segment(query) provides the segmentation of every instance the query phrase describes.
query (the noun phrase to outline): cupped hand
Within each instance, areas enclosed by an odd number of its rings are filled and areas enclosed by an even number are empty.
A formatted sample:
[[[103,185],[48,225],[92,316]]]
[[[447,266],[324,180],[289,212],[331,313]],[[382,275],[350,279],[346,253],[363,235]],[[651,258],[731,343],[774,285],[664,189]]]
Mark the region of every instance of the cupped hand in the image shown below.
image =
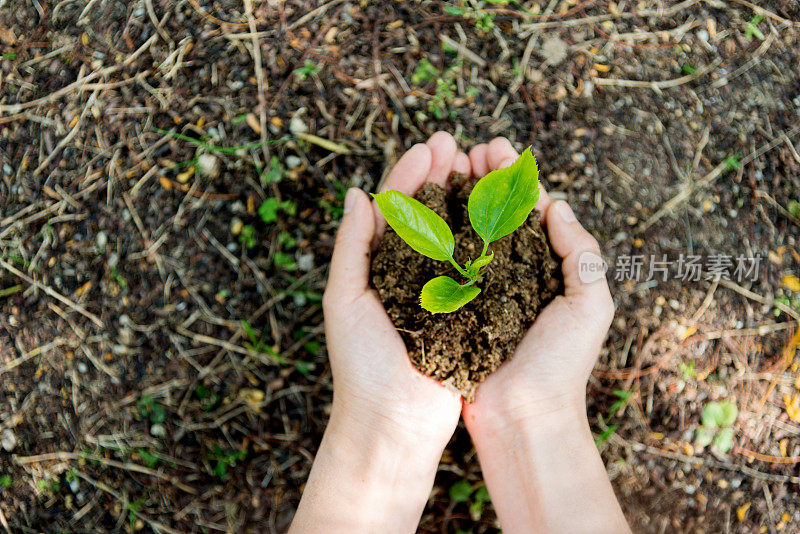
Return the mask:
[[[540,197],[536,208],[541,214],[552,248],[561,259],[564,282],[564,294],[556,297],[539,315],[518,346],[512,359],[504,364],[478,387],[475,402],[464,406],[463,413],[469,432],[491,431],[497,424],[514,424],[524,420],[563,411],[571,415],[585,411],[585,388],[614,314],[614,306],[605,277],[589,282],[590,278],[602,264],[598,242],[580,225],[568,204],[562,201],[553,202],[540,184]],[[506,138],[496,138],[489,143],[475,146],[469,153],[473,174],[479,178],[491,170],[508,166],[518,155]],[[584,270],[586,283],[582,282],[578,272],[581,266]]]
[[[334,397],[331,424],[346,424],[366,425],[376,432],[389,434],[394,439],[408,438],[421,447],[430,446],[437,461],[440,454],[456,427],[461,409],[460,397],[434,380],[418,372],[410,362],[404,342],[390,320],[377,293],[369,284],[370,255],[383,233],[385,222],[378,209],[365,193],[352,188],[346,196],[343,220],[337,233],[328,282],[323,300],[327,344],[333,373]],[[466,154],[458,152],[453,136],[440,132],[433,135],[427,143],[415,145],[397,163],[389,175],[382,190],[397,190],[413,196],[424,183],[431,182],[444,186],[451,171],[470,173],[470,165]]]

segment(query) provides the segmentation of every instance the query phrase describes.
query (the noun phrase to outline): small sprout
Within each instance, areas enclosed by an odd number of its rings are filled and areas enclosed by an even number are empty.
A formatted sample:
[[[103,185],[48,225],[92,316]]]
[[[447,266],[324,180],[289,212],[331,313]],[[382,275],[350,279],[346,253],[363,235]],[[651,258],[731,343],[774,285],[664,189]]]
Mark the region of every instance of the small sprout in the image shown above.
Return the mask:
[[[166,412],[163,406],[151,396],[147,395],[141,397],[137,404],[137,408],[141,417],[145,419],[149,419],[150,423],[157,424],[163,423],[166,419]]]
[[[234,466],[237,461],[242,460],[247,457],[247,452],[243,450],[235,451],[224,451],[219,445],[215,445],[207,459],[212,462],[214,462],[213,473],[220,478],[224,478],[227,474],[229,468]]]
[[[748,40],[752,40],[755,35],[759,40],[763,40],[765,37],[758,27],[759,24],[764,20],[764,16],[760,14],[756,14],[746,23],[745,28],[745,35]]]
[[[460,481],[451,486],[449,492],[450,499],[454,502],[458,503],[463,502],[467,502],[472,494],[472,487],[469,482],[464,480],[465,481]]]
[[[423,85],[437,78],[439,74],[439,69],[432,65],[428,59],[422,58],[419,62],[411,79],[413,84],[418,85]]]
[[[241,227],[238,237],[239,242],[248,249],[252,248],[256,245],[255,228],[251,225],[245,225]]]
[[[159,464],[160,458],[147,450],[142,448],[137,450],[137,453],[147,467],[151,469],[155,468]]]
[[[725,166],[725,172],[729,172],[734,170],[738,170],[741,166],[740,160],[742,155],[737,153],[738,154],[730,155],[724,160]]]
[[[298,80],[302,81],[311,76],[315,75],[321,68],[320,66],[316,65],[310,60],[306,58],[304,65],[294,70],[294,74]]]
[[[454,260],[455,243],[453,233],[445,221],[432,210],[418,201],[398,191],[387,191],[373,196],[387,222],[394,230],[412,249],[434,260],[449,262],[468,281],[462,285],[447,276],[439,276],[427,282],[421,292],[421,307],[433,313],[447,313],[457,310],[475,298],[481,290],[473,285],[483,277],[481,270],[491,263],[494,254],[488,252],[489,244],[512,233],[524,223],[535,206],[539,196],[538,181],[538,167],[530,149],[526,149],[520,157],[509,167],[492,171],[476,183],[468,199],[468,212],[471,225],[484,242],[484,247],[479,257],[469,261],[463,267]]]
[[[796,200],[790,200],[788,204],[788,210],[790,214],[799,219],[800,219],[800,203]]]
[[[696,72],[696,68],[693,66],[688,64],[684,64],[683,66],[682,64],[682,70],[685,74],[690,75],[694,75]]]
[[[10,476],[11,475],[5,474],[1,476],[0,477],[0,487],[2,488],[6,488],[6,489],[12,486],[12,480]]]
[[[738,416],[738,409],[735,403],[728,401],[709,402],[704,408],[701,417],[701,426],[695,430],[695,447],[701,449],[713,443],[714,447],[722,454],[727,453],[733,446],[734,431],[732,427]]]
[[[284,166],[280,161],[277,156],[271,156],[270,161],[269,168],[264,170],[263,174],[261,176],[262,184],[275,183],[280,182],[284,177],[286,170]]]

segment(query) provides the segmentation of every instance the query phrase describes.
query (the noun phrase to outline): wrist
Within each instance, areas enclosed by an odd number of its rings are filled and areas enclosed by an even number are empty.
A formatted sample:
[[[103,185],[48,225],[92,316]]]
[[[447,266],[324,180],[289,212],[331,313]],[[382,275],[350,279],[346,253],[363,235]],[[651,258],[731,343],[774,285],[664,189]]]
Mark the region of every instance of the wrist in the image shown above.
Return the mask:
[[[516,395],[511,392],[505,395],[492,395],[490,399],[482,399],[479,387],[476,405],[468,408],[465,422],[474,440],[484,434],[509,435],[532,432],[540,434],[562,433],[588,427],[584,392],[569,393],[547,396]]]

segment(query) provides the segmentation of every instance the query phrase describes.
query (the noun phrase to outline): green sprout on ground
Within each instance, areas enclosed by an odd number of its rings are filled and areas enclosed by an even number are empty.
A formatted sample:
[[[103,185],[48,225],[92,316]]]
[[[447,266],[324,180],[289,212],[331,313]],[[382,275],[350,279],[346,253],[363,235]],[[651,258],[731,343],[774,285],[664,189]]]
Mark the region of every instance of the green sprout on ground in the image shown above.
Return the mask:
[[[154,424],[159,424],[164,422],[166,418],[166,412],[163,406],[151,396],[146,395],[141,397],[137,403],[137,407],[140,416],[144,419],[149,421]]]
[[[455,62],[448,68],[442,72],[432,64],[426,58],[422,58],[419,62],[411,78],[412,82],[416,85],[423,86],[435,80],[435,88],[434,92],[430,97],[427,104],[427,110],[440,120],[448,116],[455,118],[455,112],[447,109],[454,103],[456,95],[457,87],[456,82],[458,70],[462,67],[460,62]]]
[[[422,58],[418,63],[416,68],[411,78],[413,85],[424,85],[437,78],[439,74],[439,69],[432,65],[428,59]]]
[[[800,219],[800,202],[794,199],[789,201],[787,210],[790,214],[796,218]]]
[[[249,249],[255,247],[257,242],[256,237],[256,231],[254,225],[243,225],[238,236],[239,241],[245,248]]]
[[[303,66],[299,67],[294,70],[294,74],[297,79],[301,81],[316,74],[321,68],[320,66],[316,65],[310,60],[306,59]]]
[[[6,474],[1,476],[0,477],[0,487],[2,488],[6,488],[6,489],[12,486],[12,480],[10,476],[11,475]]]
[[[494,254],[489,252],[489,244],[512,233],[524,223],[536,204],[539,196],[538,165],[529,148],[509,167],[490,172],[476,183],[468,199],[468,213],[471,226],[485,243],[480,256],[461,265],[454,259],[455,241],[450,227],[438,214],[418,201],[398,191],[391,190],[373,196],[387,222],[401,238],[415,251],[437,261],[447,261],[467,280],[463,285],[448,276],[439,276],[428,281],[422,288],[420,299],[421,307],[433,313],[449,313],[457,310],[475,298],[482,290],[474,284],[483,278],[482,270],[491,263]]]
[[[610,420],[627,405],[633,393],[633,390],[624,390],[616,389],[612,391],[618,399],[610,407],[605,418],[602,414],[598,414],[598,421],[603,431],[595,438],[595,444],[598,448],[609,439],[616,431],[620,424],[614,424],[606,426],[606,422]]]
[[[738,416],[738,409],[735,403],[730,401],[709,402],[704,408],[701,417],[701,426],[695,431],[695,447],[701,449],[711,444],[721,453],[726,454],[733,446],[734,431],[732,427]]]
[[[760,40],[763,40],[765,37],[758,27],[759,24],[764,20],[764,16],[760,14],[756,14],[746,23],[745,28],[745,36],[748,40],[752,40],[754,36]]]
[[[226,476],[229,468],[234,466],[237,461],[242,460],[247,457],[247,452],[243,450],[235,451],[224,451],[219,445],[215,445],[207,459],[214,464],[213,469],[213,473],[221,479]]]
[[[464,480],[455,483],[449,490],[449,494],[450,498],[453,503],[469,503],[469,509],[472,520],[477,521],[481,519],[485,505],[490,502],[489,492],[484,484],[473,491],[473,487],[468,481]]]
[[[271,156],[268,168],[265,168],[260,174],[262,183],[266,185],[270,183],[277,183],[281,181],[286,173],[286,169],[277,156]]]

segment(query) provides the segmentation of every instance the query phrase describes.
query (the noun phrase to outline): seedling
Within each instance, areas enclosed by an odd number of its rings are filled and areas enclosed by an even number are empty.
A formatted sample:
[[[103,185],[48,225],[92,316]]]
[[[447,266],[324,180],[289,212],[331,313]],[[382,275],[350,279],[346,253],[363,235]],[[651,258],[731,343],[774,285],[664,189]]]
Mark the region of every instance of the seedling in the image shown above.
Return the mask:
[[[449,276],[439,276],[430,280],[423,286],[420,297],[420,305],[426,310],[433,313],[449,313],[457,310],[478,296],[482,289],[474,285],[486,274],[482,270],[491,263],[494,254],[489,252],[489,244],[512,233],[523,224],[535,206],[539,196],[538,181],[538,168],[535,158],[528,147],[513,164],[508,167],[490,172],[476,183],[468,199],[468,215],[472,227],[482,239],[484,244],[481,254],[473,260],[468,260],[463,267],[454,259],[455,242],[453,234],[446,222],[435,212],[418,201],[398,191],[391,190],[373,196],[387,222],[412,249],[434,260],[449,262],[467,281],[462,285]]]
[[[733,446],[734,431],[732,427],[738,416],[738,409],[735,403],[728,401],[709,402],[704,408],[701,417],[701,426],[696,429],[695,436],[695,446],[701,449],[713,443],[717,450],[725,455]]]
[[[148,395],[144,395],[137,403],[137,406],[140,416],[145,419],[149,419],[152,424],[159,424],[164,422],[166,418],[166,413],[164,407],[152,397]]]
[[[6,474],[1,476],[0,477],[0,487],[4,488],[8,488],[12,486],[12,480],[10,476],[11,475]]]
[[[597,418],[602,431],[595,439],[595,444],[598,448],[608,440],[616,431],[620,424],[605,425],[610,420],[627,405],[634,390],[626,390],[614,389],[613,393],[619,399],[610,406],[605,419],[602,414],[598,414]]]
[[[315,74],[319,71],[321,67],[315,64],[310,60],[306,58],[304,65],[294,70],[294,75],[301,81]]]
[[[745,28],[745,35],[748,40],[752,40],[755,35],[759,40],[763,40],[765,36],[757,26],[764,20],[764,15],[758,14],[752,17],[749,22],[746,23]]]
[[[220,478],[224,478],[226,476],[228,469],[234,465],[236,461],[244,459],[247,455],[246,450],[232,451],[224,451],[219,445],[215,445],[207,459],[214,462],[213,473]]]

